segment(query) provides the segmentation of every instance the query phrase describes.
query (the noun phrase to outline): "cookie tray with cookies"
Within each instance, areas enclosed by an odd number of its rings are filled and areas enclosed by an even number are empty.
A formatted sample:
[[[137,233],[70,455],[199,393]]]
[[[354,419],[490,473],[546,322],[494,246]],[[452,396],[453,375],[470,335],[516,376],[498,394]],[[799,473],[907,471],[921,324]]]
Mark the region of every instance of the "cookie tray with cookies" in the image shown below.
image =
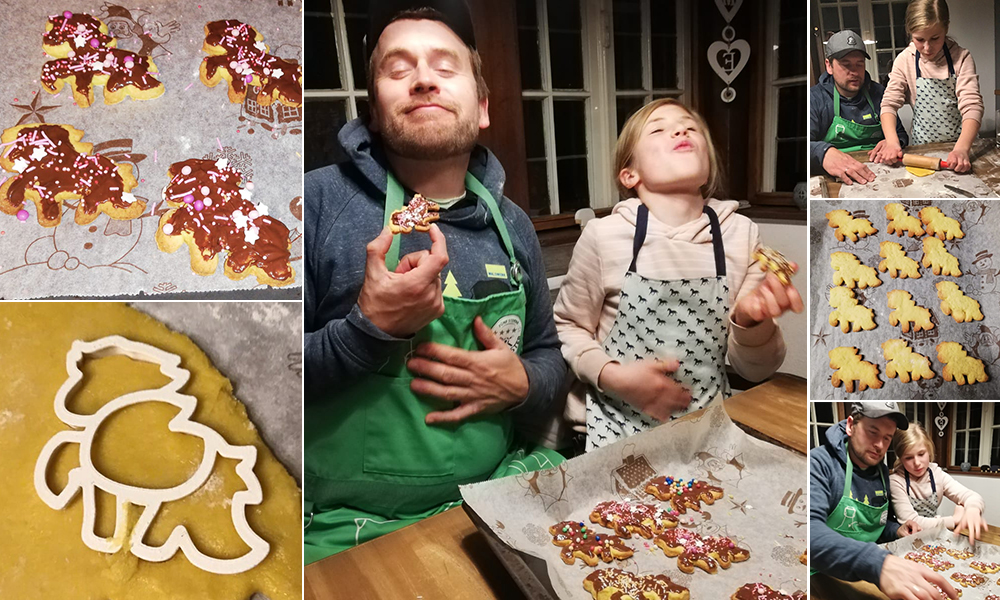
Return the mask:
[[[1000,571],[1000,546],[990,542],[996,539],[994,535],[980,540],[972,548],[966,536],[956,536],[954,532],[942,526],[937,526],[883,545],[889,552],[902,558],[924,564],[943,575],[953,587],[961,593],[962,600],[989,600],[991,594],[996,595],[1000,590],[1000,582],[997,575]]]
[[[798,453],[748,435],[733,422],[720,404],[686,418],[677,420],[563,463],[555,468],[461,487],[465,510],[527,597],[534,599],[585,599],[608,587],[658,590],[664,599],[730,598],[743,585],[764,582],[789,594],[806,588],[806,567],[798,560],[806,546],[806,458]],[[624,525],[635,519],[636,527]]]

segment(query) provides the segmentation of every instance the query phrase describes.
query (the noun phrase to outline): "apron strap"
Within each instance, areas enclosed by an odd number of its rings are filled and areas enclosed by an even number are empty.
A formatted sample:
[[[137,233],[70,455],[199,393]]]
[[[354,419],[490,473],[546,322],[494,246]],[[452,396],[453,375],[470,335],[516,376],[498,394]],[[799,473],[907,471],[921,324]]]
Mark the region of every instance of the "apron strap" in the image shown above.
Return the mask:
[[[633,251],[632,260],[630,265],[628,271],[634,273],[636,270],[636,264],[639,251],[643,245],[647,233],[648,217],[649,213],[648,208],[645,204],[640,203],[637,214],[636,229],[633,240]]]
[[[936,487],[932,470],[928,466],[928,473],[930,477],[930,481],[932,489],[932,494],[936,495]],[[906,482],[907,490],[907,495],[910,496],[910,476],[908,472],[904,469],[904,473]]]
[[[921,78],[921,72],[919,64],[920,54],[919,50],[915,50],[915,65],[916,77],[917,79]]]
[[[878,109],[876,109],[868,91],[867,87],[865,85],[864,94],[869,106],[872,110],[872,114],[876,121],[876,123],[880,123],[880,117]]]
[[[948,49],[946,40],[943,48],[949,71],[949,77],[955,76],[955,72],[952,58]],[[921,72],[919,64],[920,55],[919,51],[915,50],[915,56],[916,78],[921,78]]]
[[[717,277],[726,277],[726,266],[725,253],[719,220],[716,212],[706,204],[702,212],[709,217],[716,272]],[[637,211],[636,230],[633,240],[633,251],[632,260],[628,272],[636,272],[637,257],[646,237],[648,222],[648,207],[641,203]]]
[[[849,453],[847,441],[844,441],[844,449],[846,457],[846,469],[844,491],[843,489],[842,497],[849,497],[851,486],[853,471],[853,462]],[[883,486],[883,488],[886,493],[888,504],[888,486],[886,485],[885,476],[882,472],[880,467],[877,466]]]
[[[835,83],[833,87],[834,107],[834,116],[839,118],[840,114],[840,101],[841,97]]]
[[[880,122],[878,111],[875,107],[868,91],[867,86],[864,87],[864,95],[875,119],[878,124]],[[836,85],[833,86],[834,104],[834,117],[840,117],[840,104],[841,96],[838,91]]]
[[[392,213],[403,208],[404,191],[401,185],[392,174],[387,171],[387,190],[385,203],[383,228],[389,225]],[[389,271],[394,271],[398,267],[401,235],[393,235],[391,244],[386,256],[386,266]]]

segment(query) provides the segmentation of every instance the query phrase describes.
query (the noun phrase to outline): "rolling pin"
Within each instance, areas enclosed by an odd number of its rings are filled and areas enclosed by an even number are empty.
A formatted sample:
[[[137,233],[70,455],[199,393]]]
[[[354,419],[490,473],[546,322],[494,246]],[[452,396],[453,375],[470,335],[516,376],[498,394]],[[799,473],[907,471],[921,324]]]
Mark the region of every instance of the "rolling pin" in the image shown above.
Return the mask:
[[[950,165],[944,160],[928,156],[912,154],[904,154],[902,158],[902,164],[905,166],[936,170],[949,169]]]

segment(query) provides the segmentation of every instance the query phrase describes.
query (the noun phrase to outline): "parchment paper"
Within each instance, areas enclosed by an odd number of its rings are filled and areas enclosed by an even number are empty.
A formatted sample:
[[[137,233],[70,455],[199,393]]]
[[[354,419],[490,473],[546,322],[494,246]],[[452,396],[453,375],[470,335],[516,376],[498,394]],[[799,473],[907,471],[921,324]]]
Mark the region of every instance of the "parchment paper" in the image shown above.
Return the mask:
[[[1000,396],[1000,284],[996,276],[1000,270],[1000,256],[992,257],[1000,227],[1000,206],[991,201],[970,199],[932,202],[947,216],[958,220],[965,234],[962,240],[945,241],[945,248],[958,259],[963,275],[959,277],[935,276],[930,268],[920,267],[920,279],[893,279],[886,273],[878,273],[882,286],[853,290],[860,303],[874,311],[875,329],[844,334],[839,327],[829,326],[829,289],[834,287],[829,255],[837,251],[852,252],[864,264],[877,269],[880,260],[879,245],[884,240],[901,244],[909,257],[919,262],[923,259],[922,238],[897,237],[886,232],[885,202],[828,200],[812,202],[810,241],[811,256],[810,281],[810,315],[811,399],[843,400],[848,399],[876,400],[963,399]],[[883,388],[847,394],[842,386],[832,387],[828,351],[840,346],[858,347],[863,360],[878,365]],[[905,339],[914,351],[929,357],[934,379],[906,383],[886,376],[881,344],[888,339]],[[935,346],[944,341],[960,342],[969,355],[981,359],[990,382],[961,385],[944,381]],[[888,292],[895,289],[908,290],[917,304],[929,310],[936,325],[932,331],[903,334],[900,327],[889,325]],[[954,281],[965,294],[980,303],[985,320],[959,323],[941,311],[935,285],[939,281]],[[877,233],[854,242],[838,242],[824,214],[837,209],[866,212]],[[904,200],[910,215],[917,218],[919,209],[932,204],[929,200]]]
[[[918,177],[910,173],[900,164],[889,166],[882,164],[864,163],[876,176],[875,182],[865,185],[842,185],[839,192],[839,198],[961,198],[964,197],[944,187],[947,184],[967,191],[978,197],[997,197],[996,193],[980,179],[971,173],[958,174],[950,170],[942,170],[923,177]],[[947,158],[948,152],[928,152],[926,155],[942,159]]]
[[[943,553],[938,557],[952,563],[955,567],[939,573],[945,577],[953,587],[962,591],[962,600],[984,600],[988,594],[997,594],[998,588],[996,583],[998,575],[984,574],[968,566],[972,561],[991,562],[1000,562],[1000,547],[977,540],[976,547],[972,549],[966,536],[957,537],[949,530],[941,526],[933,529],[922,531],[914,535],[899,539],[884,545],[891,553],[902,558],[909,552],[916,551],[925,544],[936,543],[949,548],[974,551],[977,555],[968,559],[959,559]],[[983,575],[988,580],[979,587],[964,587],[950,578],[951,574],[957,572]]]
[[[569,461],[554,469],[460,487],[464,499],[503,541],[515,549],[546,561],[551,582],[561,598],[592,598],[582,585],[584,578],[597,568],[617,568],[643,574],[663,573],[690,590],[692,600],[727,598],[746,582],[763,582],[787,592],[805,589],[807,570],[798,560],[806,545],[806,457],[748,436],[732,423],[722,406],[717,404],[694,419],[672,422]],[[711,575],[697,568],[690,576],[677,569],[677,558],[669,558],[651,541],[635,535],[624,543],[636,550],[631,559],[590,567],[578,560],[572,566],[561,562],[560,548],[554,545],[547,527],[568,519],[584,521],[590,527],[589,513],[601,501],[642,497],[642,501],[664,507],[670,506],[642,493],[646,481],[658,475],[703,479],[724,487],[724,496],[712,505],[704,505],[701,513],[689,509],[680,523],[702,535],[728,535],[741,547],[750,550],[750,558]],[[613,533],[594,523],[595,532]]]
[[[143,216],[130,221],[113,221],[103,214],[87,226],[73,223],[73,210],[65,207],[61,224],[50,229],[38,225],[33,202],[26,204],[30,217],[25,223],[0,213],[0,298],[11,299],[75,295],[96,296],[253,289],[261,287],[253,276],[238,282],[225,277],[221,263],[213,275],[202,277],[191,272],[187,246],[169,255],[158,249],[153,236],[166,206],[161,204],[161,192],[169,180],[167,171],[171,163],[191,158],[228,158],[253,184],[253,202],[267,204],[270,214],[281,220],[291,232],[293,266],[299,288],[302,280],[302,208],[301,108],[259,107],[250,97],[242,104],[229,103],[224,83],[210,89],[199,81],[198,70],[203,57],[204,25],[210,21],[229,18],[242,20],[260,31],[273,54],[302,62],[301,2],[225,0],[155,0],[137,8],[110,0],[23,1],[0,0],[0,82],[0,130],[19,124],[43,122],[69,124],[86,132],[82,141],[94,143],[94,152],[133,166],[139,183],[132,193],[148,202]],[[160,98],[144,101],[126,100],[114,105],[103,104],[103,87],[95,88],[93,106],[78,108],[67,86],[55,97],[44,90],[39,80],[43,63],[52,59],[42,51],[42,38],[48,16],[66,10],[89,13],[103,20],[118,39],[118,47],[152,57],[166,90]],[[15,174],[0,170],[0,181]]]

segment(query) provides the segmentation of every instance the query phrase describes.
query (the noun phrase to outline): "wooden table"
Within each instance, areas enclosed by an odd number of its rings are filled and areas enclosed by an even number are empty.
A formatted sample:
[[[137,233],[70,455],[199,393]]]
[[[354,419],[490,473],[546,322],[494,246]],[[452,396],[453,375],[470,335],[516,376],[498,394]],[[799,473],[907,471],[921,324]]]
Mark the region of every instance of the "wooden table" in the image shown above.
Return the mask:
[[[982,180],[986,185],[996,193],[1000,195],[1000,150],[996,146],[994,140],[981,138],[974,143],[971,155],[972,161],[972,173]],[[903,151],[909,154],[929,154],[935,152],[949,152],[954,148],[954,143],[934,143],[906,147]],[[829,198],[838,198],[842,182],[826,175],[822,175]],[[868,157],[868,151],[855,151],[847,154],[863,163],[869,162]]]
[[[357,599],[430,600],[490,599],[519,600],[525,598],[504,567],[489,548],[485,539],[461,508],[455,508],[305,567],[305,600]],[[807,450],[807,419],[806,382],[802,379],[779,375],[771,380],[725,401],[726,410],[737,424],[752,430],[755,435],[777,441],[804,454]],[[696,417],[697,412],[683,418]]]
[[[846,582],[821,574],[815,574],[810,579],[810,598],[814,600],[888,600],[886,596],[874,585],[867,582]],[[1000,546],[1000,530],[990,524],[989,531],[985,532],[977,543],[987,543]],[[951,571],[941,572],[947,578]],[[990,588],[992,593],[996,593],[995,585]],[[991,575],[989,580],[993,583],[995,575]],[[958,589],[963,589],[956,583],[952,584]],[[962,532],[967,535],[967,530]]]

